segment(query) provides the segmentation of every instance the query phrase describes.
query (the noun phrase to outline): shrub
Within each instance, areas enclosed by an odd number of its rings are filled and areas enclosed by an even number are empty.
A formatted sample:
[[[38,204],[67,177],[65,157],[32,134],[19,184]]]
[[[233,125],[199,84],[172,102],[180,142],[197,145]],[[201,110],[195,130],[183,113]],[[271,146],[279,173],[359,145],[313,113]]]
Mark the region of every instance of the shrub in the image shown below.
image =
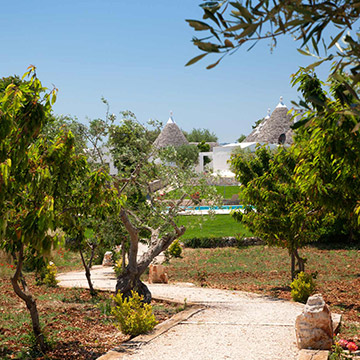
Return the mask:
[[[182,248],[180,244],[178,239],[174,241],[173,241],[171,245],[170,245],[168,249],[171,256],[177,258],[181,257],[182,249]]]
[[[49,287],[56,287],[58,283],[58,280],[56,279],[57,271],[56,265],[52,262],[49,262],[49,263],[46,268],[45,277],[44,275],[43,283]]]
[[[117,325],[124,334],[128,334],[132,336],[136,336],[150,331],[154,328],[157,323],[154,315],[152,311],[152,306],[148,304],[142,302],[143,298],[136,292],[132,290],[132,297],[123,299],[121,294],[119,293],[115,296],[113,298],[116,304],[116,306],[112,308],[112,313],[118,323]]]
[[[300,272],[291,284],[291,295],[293,300],[299,302],[306,303],[307,300],[309,296],[313,293],[314,293],[316,285],[314,280],[314,276],[313,274],[309,274],[302,272]]]
[[[115,261],[115,265],[113,267],[115,273],[117,277],[121,275],[122,273],[122,259],[118,259]]]

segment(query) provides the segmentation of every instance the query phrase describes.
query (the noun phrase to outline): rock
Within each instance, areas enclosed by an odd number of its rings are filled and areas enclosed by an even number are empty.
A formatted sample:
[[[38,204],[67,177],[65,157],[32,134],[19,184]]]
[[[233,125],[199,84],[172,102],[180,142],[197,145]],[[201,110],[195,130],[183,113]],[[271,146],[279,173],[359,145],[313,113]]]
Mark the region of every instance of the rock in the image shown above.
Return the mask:
[[[165,271],[165,267],[161,265],[155,265],[151,264],[149,267],[149,280],[148,278],[149,283],[163,283],[167,284],[168,282],[168,276],[166,272]]]
[[[103,259],[102,266],[113,266],[113,262],[112,258],[113,254],[111,251],[106,251],[108,252],[105,252]]]
[[[320,294],[316,294],[308,298],[306,305],[302,313],[296,318],[296,330],[297,344],[299,349],[330,350],[333,343],[333,329],[330,311],[328,307]]]

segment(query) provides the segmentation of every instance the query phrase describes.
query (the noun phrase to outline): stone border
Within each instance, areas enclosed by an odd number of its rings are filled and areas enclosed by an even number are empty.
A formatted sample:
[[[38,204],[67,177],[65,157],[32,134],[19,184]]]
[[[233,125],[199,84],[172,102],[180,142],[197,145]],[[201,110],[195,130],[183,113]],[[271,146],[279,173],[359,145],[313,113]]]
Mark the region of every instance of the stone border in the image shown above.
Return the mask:
[[[120,346],[108,351],[107,353],[96,359],[98,360],[120,360],[126,355],[131,353],[135,350],[148,343],[161,335],[169,330],[173,327],[182,322],[188,319],[197,313],[202,311],[207,307],[192,303],[186,303],[190,307],[174,315],[169,319],[157,325],[152,332],[148,334],[140,335],[132,339],[121,344]],[[154,300],[157,300],[171,303],[175,303],[180,305],[184,305],[184,303],[175,301],[168,299],[157,297],[153,297]]]

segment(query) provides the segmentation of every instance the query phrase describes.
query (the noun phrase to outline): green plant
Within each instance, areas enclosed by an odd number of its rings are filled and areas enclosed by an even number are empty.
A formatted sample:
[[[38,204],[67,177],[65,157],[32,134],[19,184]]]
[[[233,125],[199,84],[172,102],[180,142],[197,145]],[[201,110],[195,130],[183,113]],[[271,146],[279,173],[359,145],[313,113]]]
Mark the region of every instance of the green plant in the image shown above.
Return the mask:
[[[116,304],[116,306],[112,308],[112,313],[115,317],[118,324],[117,325],[124,334],[128,334],[132,336],[136,336],[151,331],[157,323],[150,304],[143,303],[143,297],[134,291],[131,291],[131,297],[123,299],[121,293],[117,293],[113,298]]]
[[[112,311],[112,300],[110,299],[106,299],[104,300],[99,302],[96,306],[99,310],[102,315],[107,316],[107,317],[111,315]]]
[[[313,274],[309,274],[302,272],[300,272],[291,284],[291,295],[293,300],[299,302],[305,303],[310,295],[315,291],[316,284],[315,283]]]
[[[118,259],[115,261],[115,265],[113,267],[114,270],[116,275],[117,276],[121,275],[123,271],[122,268],[122,259]]]
[[[181,257],[182,249],[181,245],[180,244],[178,239],[174,240],[168,249],[171,256],[177,258]]]
[[[56,287],[58,282],[57,278],[56,280],[57,270],[56,265],[52,262],[50,262],[47,266],[45,276],[43,282],[46,286],[51,287]]]
[[[176,309],[176,313],[186,310],[188,306],[187,302],[187,298],[184,298],[184,303],[183,305],[179,305]]]
[[[332,352],[330,356],[329,355],[329,360],[341,360],[345,359],[343,348],[337,343],[335,343],[332,347]]]

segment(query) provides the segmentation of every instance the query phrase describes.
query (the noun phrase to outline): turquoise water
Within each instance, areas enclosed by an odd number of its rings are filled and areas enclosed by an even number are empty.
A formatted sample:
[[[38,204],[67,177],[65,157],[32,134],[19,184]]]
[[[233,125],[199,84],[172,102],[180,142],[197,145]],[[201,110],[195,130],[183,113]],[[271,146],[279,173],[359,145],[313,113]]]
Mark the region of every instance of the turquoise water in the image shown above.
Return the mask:
[[[216,206],[215,207],[205,206],[196,206],[198,207],[190,206],[185,208],[185,210],[231,210],[240,209],[244,207],[241,205],[225,205],[220,207]]]

